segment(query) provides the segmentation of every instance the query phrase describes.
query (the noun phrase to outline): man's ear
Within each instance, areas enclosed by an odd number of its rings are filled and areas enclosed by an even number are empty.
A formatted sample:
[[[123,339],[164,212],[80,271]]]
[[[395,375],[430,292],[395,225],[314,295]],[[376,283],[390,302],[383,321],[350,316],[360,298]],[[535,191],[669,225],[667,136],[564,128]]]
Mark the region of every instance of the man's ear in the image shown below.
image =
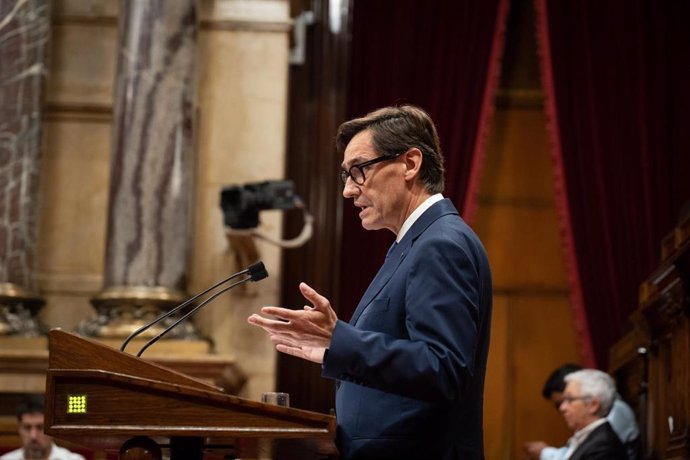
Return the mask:
[[[421,167],[423,160],[423,153],[417,148],[415,147],[410,149],[403,154],[404,163],[406,168],[405,171],[405,180],[412,180],[420,174]]]
[[[595,415],[598,414],[601,408],[601,404],[600,400],[593,398],[592,397],[589,407],[589,411],[591,415]]]

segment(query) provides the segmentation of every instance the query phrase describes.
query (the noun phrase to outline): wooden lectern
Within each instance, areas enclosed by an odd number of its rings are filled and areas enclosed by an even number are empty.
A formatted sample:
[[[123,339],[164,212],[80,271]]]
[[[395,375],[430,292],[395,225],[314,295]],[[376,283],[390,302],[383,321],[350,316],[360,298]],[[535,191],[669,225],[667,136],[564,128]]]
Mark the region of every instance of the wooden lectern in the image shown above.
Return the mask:
[[[222,389],[175,371],[67,332],[56,329],[49,333],[49,360],[46,381],[45,431],[51,436],[95,449],[121,452],[122,445],[136,443],[138,439],[155,441],[162,449],[170,449],[171,460],[198,460],[207,455],[220,455],[214,458],[255,458],[266,454],[261,450],[286,440],[309,439],[323,440],[327,444],[334,439],[335,421],[334,416],[296,409],[269,405],[225,394]],[[322,452],[302,452],[298,458],[324,458]]]

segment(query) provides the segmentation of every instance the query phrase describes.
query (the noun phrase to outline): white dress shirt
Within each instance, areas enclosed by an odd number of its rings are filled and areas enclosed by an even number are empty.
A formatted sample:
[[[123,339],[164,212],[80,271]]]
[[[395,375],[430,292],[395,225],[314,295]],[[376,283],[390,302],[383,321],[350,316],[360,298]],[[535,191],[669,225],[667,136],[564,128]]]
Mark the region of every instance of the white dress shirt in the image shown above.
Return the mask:
[[[64,448],[60,447],[53,443],[52,446],[50,455],[47,460],[86,460],[82,455],[70,452],[70,451]],[[23,448],[19,448],[4,455],[0,456],[0,460],[25,460]]]
[[[399,243],[402,239],[407,231],[411,228],[415,221],[428,209],[434,204],[444,198],[442,194],[438,193],[433,195],[428,198],[417,207],[408,217],[403,224],[400,230],[396,236],[396,243]]]

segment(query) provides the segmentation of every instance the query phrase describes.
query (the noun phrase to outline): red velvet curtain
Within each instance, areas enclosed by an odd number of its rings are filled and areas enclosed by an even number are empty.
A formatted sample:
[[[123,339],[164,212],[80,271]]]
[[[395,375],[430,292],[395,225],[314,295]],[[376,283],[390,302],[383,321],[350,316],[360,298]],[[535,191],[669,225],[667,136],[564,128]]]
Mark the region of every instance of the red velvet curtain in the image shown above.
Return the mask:
[[[676,224],[681,206],[690,199],[690,97],[690,2],[673,0],[606,0],[598,2],[550,0],[535,0],[543,78],[557,184],[557,193],[574,308],[580,329],[586,364],[607,368],[608,348],[623,335],[627,318],[638,306],[638,285],[658,266],[661,240]]]
[[[493,94],[498,80],[503,35],[509,0],[463,0],[441,1],[405,0],[353,0],[352,37],[348,118],[357,117],[382,106],[404,103],[416,104],[428,111],[437,126],[446,162],[446,193],[467,220],[471,220],[476,204],[476,195],[482,160],[483,147],[492,107]],[[394,235],[387,231],[364,231],[349,199],[343,210],[343,243],[341,279],[340,316],[345,319],[350,317],[358,301],[383,260]]]

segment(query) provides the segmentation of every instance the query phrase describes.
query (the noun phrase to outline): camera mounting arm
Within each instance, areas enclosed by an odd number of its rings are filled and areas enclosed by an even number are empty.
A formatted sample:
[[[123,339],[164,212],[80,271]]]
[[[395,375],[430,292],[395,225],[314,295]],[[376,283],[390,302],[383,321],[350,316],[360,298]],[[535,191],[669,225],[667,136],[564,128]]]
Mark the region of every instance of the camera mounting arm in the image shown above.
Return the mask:
[[[256,237],[275,245],[285,248],[295,248],[303,245],[311,238],[313,231],[313,217],[308,211],[302,199],[293,193],[293,181],[265,181],[257,183],[225,187],[221,192],[220,206],[223,210],[225,227],[227,235],[239,236],[243,235]],[[259,223],[259,211],[274,209],[292,209],[295,208],[302,209],[304,224],[302,231],[296,238],[288,240],[275,239],[257,230]]]
[[[314,218],[305,207],[303,202],[299,197],[295,197],[295,207],[301,209],[303,214],[304,225],[299,235],[292,239],[287,240],[274,238],[268,235],[263,233],[255,228],[251,229],[236,229],[226,226],[225,229],[227,235],[247,235],[261,239],[269,243],[283,248],[290,249],[299,247],[305,244],[311,237],[313,233],[313,224]]]

